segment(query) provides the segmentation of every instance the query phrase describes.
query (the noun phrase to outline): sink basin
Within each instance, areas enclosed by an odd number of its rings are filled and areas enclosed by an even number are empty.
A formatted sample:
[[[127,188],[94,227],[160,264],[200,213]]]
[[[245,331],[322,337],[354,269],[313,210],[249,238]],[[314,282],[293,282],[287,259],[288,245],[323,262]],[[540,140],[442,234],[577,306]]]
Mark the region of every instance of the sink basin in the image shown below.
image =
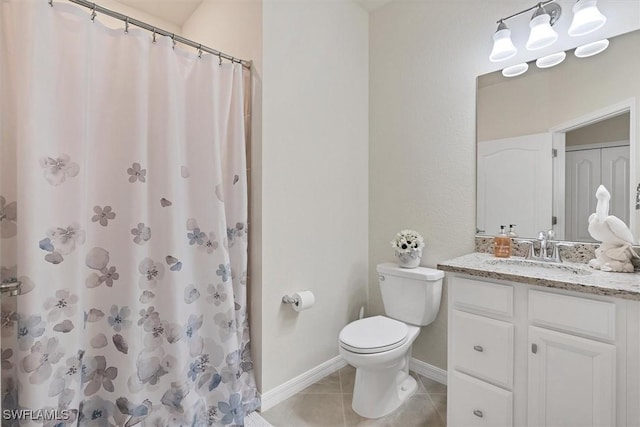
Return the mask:
[[[484,261],[489,265],[500,266],[510,268],[523,272],[536,272],[541,274],[560,273],[565,273],[577,275],[589,275],[593,273],[586,267],[577,267],[559,263],[543,262],[533,260],[519,259],[492,259]]]

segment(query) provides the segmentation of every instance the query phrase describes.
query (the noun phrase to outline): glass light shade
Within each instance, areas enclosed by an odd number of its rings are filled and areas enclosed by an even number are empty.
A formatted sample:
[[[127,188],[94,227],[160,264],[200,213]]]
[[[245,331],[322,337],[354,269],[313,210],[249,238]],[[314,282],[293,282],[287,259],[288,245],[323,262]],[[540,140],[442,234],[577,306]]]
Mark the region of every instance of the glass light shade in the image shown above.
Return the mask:
[[[598,9],[596,5],[597,0],[579,0],[573,7],[574,16],[568,32],[569,35],[575,37],[588,34],[601,28],[606,22],[606,18]]]
[[[506,60],[516,55],[517,49],[513,43],[511,39],[511,31],[506,28],[504,29],[500,29],[494,33],[493,38],[494,44],[489,58],[491,62],[498,62]]]
[[[606,49],[609,45],[609,41],[610,40],[606,39],[601,40],[583,45],[576,48],[574,53],[576,57],[580,58],[584,58],[588,57],[593,56],[600,53]]]
[[[502,73],[504,77],[515,77],[525,73],[528,69],[529,68],[527,63],[523,63],[508,67],[502,70]]]
[[[536,16],[531,20],[529,25],[531,29],[529,37],[525,47],[529,50],[538,50],[549,46],[555,42],[558,38],[558,34],[553,30],[550,24],[550,15],[545,13]]]
[[[541,57],[536,60],[536,66],[539,68],[549,68],[559,64],[563,62],[566,57],[566,53],[564,51]]]

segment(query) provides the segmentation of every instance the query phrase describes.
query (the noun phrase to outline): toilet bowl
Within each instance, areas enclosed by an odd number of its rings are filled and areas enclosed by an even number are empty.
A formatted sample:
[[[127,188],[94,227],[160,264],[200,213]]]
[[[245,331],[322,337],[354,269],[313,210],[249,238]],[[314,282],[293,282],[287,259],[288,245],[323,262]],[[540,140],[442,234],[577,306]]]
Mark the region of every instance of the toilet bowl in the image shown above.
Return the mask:
[[[340,354],[348,363],[356,368],[356,379],[354,389],[352,405],[355,412],[366,418],[378,418],[389,414],[415,393],[417,386],[415,379],[409,375],[408,368],[412,345],[420,331],[419,327],[407,324],[382,316],[375,316],[350,323],[340,332]],[[365,328],[376,331],[376,326],[391,324],[391,332],[382,328],[378,330],[381,334],[377,338],[367,342],[370,337],[357,339],[357,332]],[[402,326],[393,328],[394,323]]]
[[[400,268],[394,264],[382,264],[377,267],[386,316],[374,316],[354,321],[344,327],[339,336],[339,352],[345,361],[356,368],[356,376],[353,394],[352,409],[364,418],[380,418],[392,412],[413,395],[417,389],[416,380],[409,375],[409,364],[412,345],[420,332],[420,327],[430,323],[434,320],[439,309],[443,272],[421,267],[409,270]]]

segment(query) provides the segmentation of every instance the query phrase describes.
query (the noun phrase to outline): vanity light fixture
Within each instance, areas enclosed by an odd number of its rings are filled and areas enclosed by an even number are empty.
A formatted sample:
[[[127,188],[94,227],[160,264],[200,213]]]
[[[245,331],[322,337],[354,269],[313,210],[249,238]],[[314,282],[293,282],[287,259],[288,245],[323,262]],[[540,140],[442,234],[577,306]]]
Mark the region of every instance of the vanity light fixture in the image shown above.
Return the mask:
[[[572,22],[568,31],[568,34],[573,37],[582,36],[588,34],[597,30],[606,24],[606,18],[598,9],[596,4],[598,0],[578,0],[572,9],[574,14]]]
[[[563,51],[556,53],[539,58],[536,61],[536,66],[539,68],[549,68],[559,64],[565,60],[567,54]]]
[[[489,59],[493,62],[498,62],[506,60],[516,55],[517,49],[511,39],[511,31],[502,20],[498,22],[498,27],[493,36],[493,47]]]
[[[575,49],[574,55],[579,58],[584,58],[588,57],[593,56],[602,52],[609,46],[609,39],[604,39],[594,42],[590,43],[580,46]]]
[[[529,50],[539,50],[552,45],[558,38],[558,33],[552,29],[552,17],[545,9],[541,2],[537,8],[529,24],[530,28],[530,32],[529,37],[526,43],[526,48]],[[560,7],[554,3],[548,6],[550,7],[554,6],[560,10]],[[560,14],[559,11],[553,23],[555,23]]]
[[[555,0],[544,0],[531,7],[520,11],[497,21],[499,27],[493,36],[493,47],[489,57],[491,62],[499,62],[512,58],[518,51],[511,38],[511,30],[504,24],[507,20],[535,9],[535,11],[529,23],[530,31],[526,44],[526,48],[531,51],[539,50],[550,46],[557,41],[559,35],[552,27],[560,17],[562,10]],[[572,10],[574,14],[572,22],[568,32],[569,36],[583,36],[599,29],[606,24],[606,18],[597,8],[597,0],[577,0]],[[580,58],[591,56],[601,52],[607,48],[609,40],[602,40],[597,42],[587,44],[576,48],[575,55]],[[561,63],[566,57],[566,52],[560,52],[536,59],[536,65],[540,68],[547,68]],[[506,77],[511,77],[519,75],[527,71],[528,67],[525,63],[505,68],[502,73]]]

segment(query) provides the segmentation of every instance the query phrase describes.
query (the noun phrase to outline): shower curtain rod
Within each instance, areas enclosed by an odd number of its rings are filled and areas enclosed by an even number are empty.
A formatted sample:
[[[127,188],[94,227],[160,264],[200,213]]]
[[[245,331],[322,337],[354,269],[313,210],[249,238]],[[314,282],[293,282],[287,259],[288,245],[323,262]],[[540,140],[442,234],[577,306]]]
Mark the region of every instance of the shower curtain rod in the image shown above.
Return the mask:
[[[205,46],[188,39],[167,31],[130,17],[85,0],[67,0],[73,3],[88,8],[92,10],[92,20],[97,12],[122,21],[126,23],[125,32],[130,24],[154,33],[154,41],[156,34],[169,37],[175,42],[179,42],[197,49],[199,53],[206,52],[225,60],[241,64],[244,68],[251,69],[252,61],[239,59],[219,51]],[[53,0],[49,0],[49,4],[53,7]]]

